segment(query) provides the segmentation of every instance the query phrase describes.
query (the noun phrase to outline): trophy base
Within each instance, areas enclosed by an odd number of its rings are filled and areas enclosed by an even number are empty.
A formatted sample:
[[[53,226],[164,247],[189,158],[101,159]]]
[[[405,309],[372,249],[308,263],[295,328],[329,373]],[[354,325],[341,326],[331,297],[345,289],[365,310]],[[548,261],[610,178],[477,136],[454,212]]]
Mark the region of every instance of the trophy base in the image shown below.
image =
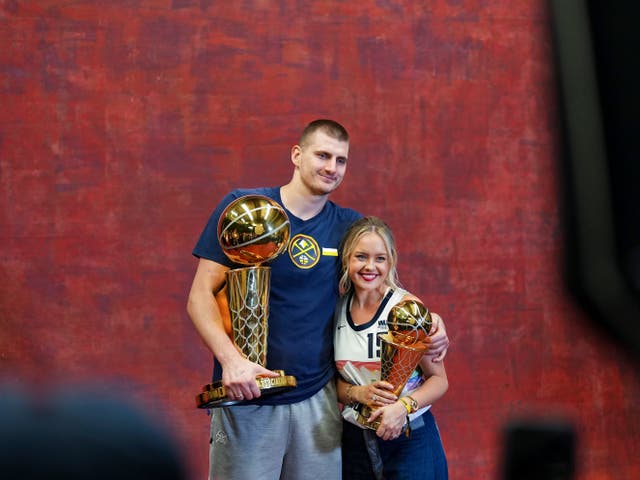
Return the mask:
[[[377,430],[380,425],[381,421],[378,419],[372,422],[369,422],[368,419],[371,414],[373,410],[370,406],[362,404],[358,404],[354,409],[356,412],[356,421],[362,426],[369,429],[373,430]]]
[[[203,386],[203,392],[196,396],[196,400],[197,408],[207,409],[224,407],[239,404],[245,403],[245,400],[233,400],[228,398],[226,394],[226,390],[221,381],[217,381]],[[274,370],[281,376],[275,377],[260,377],[256,378],[256,383],[260,389],[262,395],[267,395],[278,393],[296,387],[297,383],[296,378],[290,375],[285,375],[284,371],[280,370]]]

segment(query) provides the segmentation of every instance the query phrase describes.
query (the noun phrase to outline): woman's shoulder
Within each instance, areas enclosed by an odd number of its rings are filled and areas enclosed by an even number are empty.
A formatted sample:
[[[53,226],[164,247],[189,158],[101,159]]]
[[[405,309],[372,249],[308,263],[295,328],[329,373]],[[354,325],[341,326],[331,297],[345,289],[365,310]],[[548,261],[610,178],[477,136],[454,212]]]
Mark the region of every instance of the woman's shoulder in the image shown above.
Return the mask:
[[[418,302],[423,303],[422,300],[410,292],[404,291],[401,301],[413,300]]]
[[[400,287],[396,287],[391,293],[391,303],[396,304],[406,300],[413,300],[421,302],[421,300],[410,292]]]

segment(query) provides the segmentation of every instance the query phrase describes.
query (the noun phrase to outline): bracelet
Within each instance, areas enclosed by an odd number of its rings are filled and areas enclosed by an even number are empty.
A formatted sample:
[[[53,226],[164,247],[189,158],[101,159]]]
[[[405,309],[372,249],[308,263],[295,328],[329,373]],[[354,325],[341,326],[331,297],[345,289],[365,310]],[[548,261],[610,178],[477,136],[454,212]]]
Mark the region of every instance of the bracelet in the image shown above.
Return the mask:
[[[354,400],[351,394],[351,390],[356,386],[354,384],[350,384],[347,388],[346,393],[347,397],[347,401],[349,404],[354,403]]]
[[[405,397],[402,397],[398,399],[403,405],[405,408],[407,412],[407,417],[411,412],[412,414],[412,408],[410,404],[403,398]]]

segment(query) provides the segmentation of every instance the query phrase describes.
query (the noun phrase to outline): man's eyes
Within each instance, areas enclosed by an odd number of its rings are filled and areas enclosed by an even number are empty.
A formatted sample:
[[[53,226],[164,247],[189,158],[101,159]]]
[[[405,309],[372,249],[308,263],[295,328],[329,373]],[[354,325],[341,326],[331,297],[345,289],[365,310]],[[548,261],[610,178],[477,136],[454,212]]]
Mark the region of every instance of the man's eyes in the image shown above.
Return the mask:
[[[326,160],[331,158],[331,154],[324,152],[318,152],[317,151],[316,156],[321,159]],[[341,165],[345,165],[347,163],[347,159],[343,157],[337,157],[336,159],[336,163]]]

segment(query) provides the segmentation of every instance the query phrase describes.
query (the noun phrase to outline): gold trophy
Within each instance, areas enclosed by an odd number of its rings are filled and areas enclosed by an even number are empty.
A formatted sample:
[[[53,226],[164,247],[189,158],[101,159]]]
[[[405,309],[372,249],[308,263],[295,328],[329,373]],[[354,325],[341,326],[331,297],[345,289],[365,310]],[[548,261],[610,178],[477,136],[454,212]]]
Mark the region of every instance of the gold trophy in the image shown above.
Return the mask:
[[[226,330],[239,350],[250,360],[262,366],[266,366],[270,280],[271,268],[261,264],[271,260],[287,249],[290,233],[290,222],[284,209],[272,199],[261,195],[248,195],[239,198],[229,204],[220,216],[217,229],[218,240],[226,256],[235,263],[247,266],[243,268],[233,269],[226,272],[226,285],[216,296]],[[220,380],[203,387],[202,392],[195,397],[198,408],[217,408],[242,402],[229,399]],[[280,377],[257,377],[256,382],[262,394],[274,393],[297,386],[295,376],[285,375],[284,371],[278,370]]]
[[[387,319],[388,333],[379,335],[381,342],[381,380],[389,382],[393,385],[393,393],[399,397],[406,384],[422,357],[428,350],[429,344],[424,342],[432,329],[432,318],[427,308],[420,302],[413,300],[403,300],[391,309]],[[379,419],[369,423],[368,419],[375,408],[371,405],[361,404],[355,409],[358,413],[357,420],[359,424],[370,429],[377,430],[380,424]]]

